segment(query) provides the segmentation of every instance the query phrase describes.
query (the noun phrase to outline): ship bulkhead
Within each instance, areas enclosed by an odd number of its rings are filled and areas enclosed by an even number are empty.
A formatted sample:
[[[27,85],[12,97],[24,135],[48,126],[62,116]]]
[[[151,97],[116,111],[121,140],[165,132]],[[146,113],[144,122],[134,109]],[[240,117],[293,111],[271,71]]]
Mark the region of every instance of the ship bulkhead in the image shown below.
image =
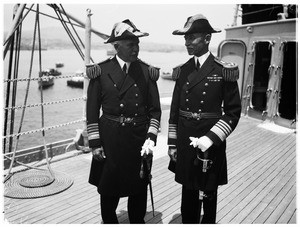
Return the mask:
[[[226,39],[218,46],[218,55],[222,60],[237,63],[239,68],[239,78],[238,82],[242,101],[242,113],[248,116],[264,120],[269,120],[279,125],[290,128],[296,128],[297,110],[297,52],[298,54],[296,35],[296,19],[286,19],[273,21],[254,23],[228,28],[226,30]]]

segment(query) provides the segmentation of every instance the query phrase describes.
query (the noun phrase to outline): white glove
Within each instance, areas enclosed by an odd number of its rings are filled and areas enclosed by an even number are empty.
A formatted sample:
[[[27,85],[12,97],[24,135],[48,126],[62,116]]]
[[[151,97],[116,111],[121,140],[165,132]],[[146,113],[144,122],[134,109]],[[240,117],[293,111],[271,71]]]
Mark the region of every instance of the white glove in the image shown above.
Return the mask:
[[[177,158],[177,148],[175,147],[170,147],[169,145],[168,154],[172,161],[176,162]]]
[[[207,137],[207,136],[203,136],[199,138],[193,137],[189,137],[189,138],[191,141],[190,146],[191,144],[194,148],[198,147],[202,152],[205,152],[213,143],[210,138]]]
[[[102,146],[99,148],[92,148],[92,154],[95,159],[99,161],[102,161],[106,158],[103,147]]]
[[[145,153],[146,155],[150,154],[153,154],[154,149],[154,145],[155,145],[154,141],[150,140],[150,138],[146,139],[148,140],[145,140],[143,147],[142,145],[141,155],[142,157]]]

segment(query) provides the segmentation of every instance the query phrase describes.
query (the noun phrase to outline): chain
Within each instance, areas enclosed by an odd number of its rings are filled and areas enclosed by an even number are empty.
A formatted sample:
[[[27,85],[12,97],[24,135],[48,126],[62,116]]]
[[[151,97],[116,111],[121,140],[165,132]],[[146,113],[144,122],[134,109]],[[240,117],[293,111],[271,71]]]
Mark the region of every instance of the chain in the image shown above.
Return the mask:
[[[83,119],[78,120],[69,122],[56,125],[51,126],[29,131],[19,133],[8,135],[2,138],[4,138],[15,137],[23,135],[31,134],[33,133],[45,131],[61,127],[71,125],[69,124],[74,124],[85,121],[84,117]]]
[[[8,82],[17,82],[15,81],[21,82],[25,82],[30,80],[35,81],[43,80],[42,79],[42,77],[37,77],[35,78],[29,78],[13,79],[8,79],[2,80],[5,82],[3,83]],[[52,78],[57,79],[65,78],[80,77],[86,77],[85,75],[81,74],[77,75],[73,75],[65,76],[47,76],[52,79]]]
[[[25,105],[12,107],[2,108],[5,110],[22,109],[22,108],[35,107],[48,105],[57,104],[68,102],[83,100],[87,99],[84,97],[80,97],[76,98],[63,100],[54,101],[41,103],[31,104],[24,106]]]

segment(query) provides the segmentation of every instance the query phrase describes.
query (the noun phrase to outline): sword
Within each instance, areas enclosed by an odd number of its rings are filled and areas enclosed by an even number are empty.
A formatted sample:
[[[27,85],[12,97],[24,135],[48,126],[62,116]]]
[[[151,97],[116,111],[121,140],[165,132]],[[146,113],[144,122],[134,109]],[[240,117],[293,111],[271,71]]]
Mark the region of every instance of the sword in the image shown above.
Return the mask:
[[[152,181],[151,168],[152,161],[153,155],[151,153],[147,155],[147,154],[144,153],[143,157],[142,155],[141,165],[140,176],[143,180],[146,176],[149,184],[150,193],[152,208],[153,217],[155,216],[154,211],[154,204],[153,193],[151,179]]]
[[[208,158],[208,153],[207,151],[203,153],[203,159],[200,158],[200,152],[202,152],[200,149],[197,153],[197,159],[201,160],[203,162],[202,165],[202,172],[204,173],[204,177],[202,177],[202,183],[203,185],[206,184],[206,180],[207,176],[206,174],[208,169],[209,169],[208,163],[210,160]],[[205,193],[203,193],[205,192],[200,190],[199,196],[199,200],[203,200],[204,197],[206,197]]]
[[[202,183],[202,185],[206,185],[207,177],[207,172],[210,168],[213,163],[213,161],[209,159],[208,158],[208,151],[202,152],[202,150],[201,149],[197,149],[196,154],[196,158],[194,161],[194,165],[199,165],[199,161],[203,162],[202,163],[202,169],[203,175],[201,179]],[[199,191],[199,214],[198,215],[199,219],[199,223],[200,221],[201,209],[201,205],[204,198],[207,197],[207,196],[204,191],[200,190]],[[201,158],[201,153],[203,156],[203,158]]]

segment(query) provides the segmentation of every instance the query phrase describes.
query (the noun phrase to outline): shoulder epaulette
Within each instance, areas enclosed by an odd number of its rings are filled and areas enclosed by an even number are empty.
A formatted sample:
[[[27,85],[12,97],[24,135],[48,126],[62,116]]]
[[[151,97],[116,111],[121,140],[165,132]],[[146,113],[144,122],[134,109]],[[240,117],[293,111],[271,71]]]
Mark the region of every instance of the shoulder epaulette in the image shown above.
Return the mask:
[[[153,81],[157,81],[159,77],[159,72],[160,68],[156,67],[153,66],[145,62],[140,59],[139,60],[140,62],[144,64],[148,67],[148,70],[150,77]]]
[[[223,66],[222,72],[224,80],[226,81],[233,82],[237,81],[239,77],[239,72],[238,65],[236,63],[226,62],[219,59],[215,58],[215,62]]]
[[[100,64],[107,62],[111,59],[110,58],[108,59],[107,59],[101,62],[97,63],[86,64],[86,74],[89,79],[93,79],[101,75],[101,68]]]
[[[183,64],[181,64],[173,68],[172,77],[172,78],[175,82],[179,77],[181,70],[181,66],[185,65]]]

